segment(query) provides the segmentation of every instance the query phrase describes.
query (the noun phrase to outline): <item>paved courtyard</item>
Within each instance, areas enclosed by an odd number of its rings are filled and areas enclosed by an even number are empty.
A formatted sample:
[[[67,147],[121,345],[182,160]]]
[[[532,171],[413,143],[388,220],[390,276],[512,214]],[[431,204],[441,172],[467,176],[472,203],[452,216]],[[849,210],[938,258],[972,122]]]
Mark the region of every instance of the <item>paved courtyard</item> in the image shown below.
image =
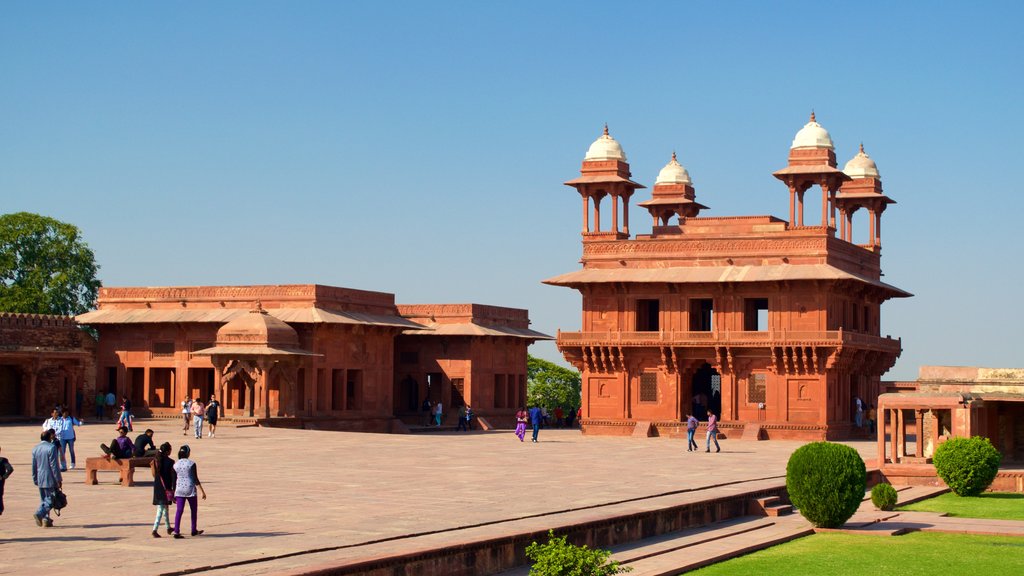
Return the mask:
[[[439,530],[447,541],[459,541],[460,528],[730,482],[784,476],[787,457],[801,443],[722,441],[723,453],[687,453],[683,440],[584,437],[576,430],[542,430],[539,444],[521,443],[509,432],[434,433],[411,435],[387,435],[222,426],[216,438],[199,440],[183,435],[177,420],[141,421],[132,436],[149,426],[156,431],[155,442],[171,441],[175,454],[183,440],[190,445],[209,499],[200,503],[199,524],[205,535],[179,540],[150,537],[155,510],[148,471],[136,472],[141,485],[127,489],[117,484],[116,472],[99,472],[99,486],[85,486],[84,458],[99,454],[98,444],[114,437],[113,424],[87,424],[78,430],[78,469],[66,472],[64,488],[71,504],[51,529],[37,527],[31,517],[38,504],[38,493],[31,481],[30,450],[38,441],[38,426],[0,426],[0,448],[16,469],[6,486],[6,511],[0,518],[0,575],[45,572],[51,574],[156,574],[206,568],[215,573],[279,572],[281,564],[255,562],[233,570],[211,570],[216,566],[289,554],[288,571],[300,572],[304,563],[324,562],[301,552],[350,545],[348,557],[359,557],[360,543]],[[865,457],[873,457],[873,442],[853,443]]]

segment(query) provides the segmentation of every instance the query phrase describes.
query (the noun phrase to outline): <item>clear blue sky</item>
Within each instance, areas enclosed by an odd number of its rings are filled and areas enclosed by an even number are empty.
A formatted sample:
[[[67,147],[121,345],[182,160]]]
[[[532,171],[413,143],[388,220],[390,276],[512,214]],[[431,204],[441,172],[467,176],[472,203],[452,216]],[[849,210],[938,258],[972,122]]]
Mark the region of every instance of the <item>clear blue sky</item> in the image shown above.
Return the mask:
[[[179,285],[313,282],[392,292],[404,303],[473,301],[529,308],[535,328],[549,333],[581,325],[578,293],[540,284],[540,280],[578,268],[580,216],[578,194],[560,183],[577,175],[581,158],[606,121],[629,155],[635,179],[649,186],[674,149],[689,170],[708,215],[789,214],[787,189],[769,174],[784,165],[790,142],[813,108],[835,141],[841,163],[851,158],[861,140],[880,168],[887,194],[898,201],[882,218],[885,280],[917,295],[883,305],[883,333],[903,337],[904,354],[888,378],[914,379],[920,364],[1024,366],[1021,243],[1022,76],[1024,3],[804,2],[306,2],[0,3],[0,212],[35,211],[77,224],[97,256],[106,285]],[[649,219],[634,207],[633,232],[649,231]],[[553,344],[534,345],[533,354],[557,359]]]

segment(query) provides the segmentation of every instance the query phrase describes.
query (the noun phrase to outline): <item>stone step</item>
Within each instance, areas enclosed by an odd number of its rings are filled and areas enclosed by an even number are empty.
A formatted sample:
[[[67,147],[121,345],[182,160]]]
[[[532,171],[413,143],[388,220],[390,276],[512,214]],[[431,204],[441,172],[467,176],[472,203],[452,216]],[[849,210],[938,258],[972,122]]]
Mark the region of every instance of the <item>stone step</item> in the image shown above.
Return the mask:
[[[783,520],[752,517],[746,517],[733,522],[712,525],[702,529],[671,534],[655,539],[644,540],[625,547],[614,547],[612,558],[632,568],[631,576],[674,576],[682,572],[709,565],[719,561],[765,548],[813,533],[811,526],[801,519],[787,519]]]
[[[789,504],[779,504],[765,507],[765,511],[769,517],[774,517],[783,516],[791,514],[794,510],[793,506]]]

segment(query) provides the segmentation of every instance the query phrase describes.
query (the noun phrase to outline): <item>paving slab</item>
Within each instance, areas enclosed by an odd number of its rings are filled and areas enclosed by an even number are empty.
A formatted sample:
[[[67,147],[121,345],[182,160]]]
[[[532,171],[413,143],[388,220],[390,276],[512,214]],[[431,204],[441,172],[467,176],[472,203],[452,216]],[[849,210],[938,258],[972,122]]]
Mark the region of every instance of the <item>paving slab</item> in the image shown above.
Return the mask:
[[[100,454],[97,446],[115,436],[111,423],[88,423],[78,430],[78,469],[65,473],[65,488],[70,504],[53,528],[38,528],[30,517],[38,504],[38,490],[31,484],[30,450],[38,441],[38,426],[0,425],[0,448],[16,469],[5,488],[5,512],[0,518],[0,574],[47,573],[66,574],[159,574],[190,570],[213,573],[302,573],[303,567],[408,549],[412,538],[426,538],[415,545],[444,545],[514,529],[547,529],[572,513],[590,517],[656,505],[656,498],[697,498],[693,491],[715,485],[722,495],[742,490],[735,483],[783,478],[789,454],[803,443],[783,441],[757,442],[723,441],[723,453],[687,453],[684,439],[587,437],[574,430],[542,430],[539,443],[520,443],[510,431],[395,435],[221,426],[216,439],[183,436],[176,420],[139,421],[136,433],[149,426],[155,430],[155,442],[189,443],[209,499],[200,502],[199,526],[206,534],[181,540],[150,537],[154,515],[151,481],[143,470],[136,473],[137,487],[120,487],[115,473],[100,473],[98,486],[85,485],[84,458]],[[873,442],[850,442],[867,458],[873,457]],[[288,556],[287,566],[261,559]],[[345,552],[332,555],[314,551],[327,549]],[[247,563],[221,570],[218,566]]]

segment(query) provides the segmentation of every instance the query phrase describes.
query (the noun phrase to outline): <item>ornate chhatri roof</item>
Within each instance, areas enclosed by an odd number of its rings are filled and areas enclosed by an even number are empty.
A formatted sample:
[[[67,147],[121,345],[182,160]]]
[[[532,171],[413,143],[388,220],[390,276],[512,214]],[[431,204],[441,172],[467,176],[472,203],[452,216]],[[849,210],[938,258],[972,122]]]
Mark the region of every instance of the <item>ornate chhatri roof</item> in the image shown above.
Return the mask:
[[[806,148],[821,148],[834,149],[833,143],[829,134],[821,125],[817,123],[814,112],[812,111],[809,122],[797,133],[791,145],[791,149]]]
[[[620,144],[613,138],[609,134],[607,124],[606,124],[602,135],[592,143],[588,150],[584,159],[585,161],[598,160],[615,160],[627,162],[627,158]]]

